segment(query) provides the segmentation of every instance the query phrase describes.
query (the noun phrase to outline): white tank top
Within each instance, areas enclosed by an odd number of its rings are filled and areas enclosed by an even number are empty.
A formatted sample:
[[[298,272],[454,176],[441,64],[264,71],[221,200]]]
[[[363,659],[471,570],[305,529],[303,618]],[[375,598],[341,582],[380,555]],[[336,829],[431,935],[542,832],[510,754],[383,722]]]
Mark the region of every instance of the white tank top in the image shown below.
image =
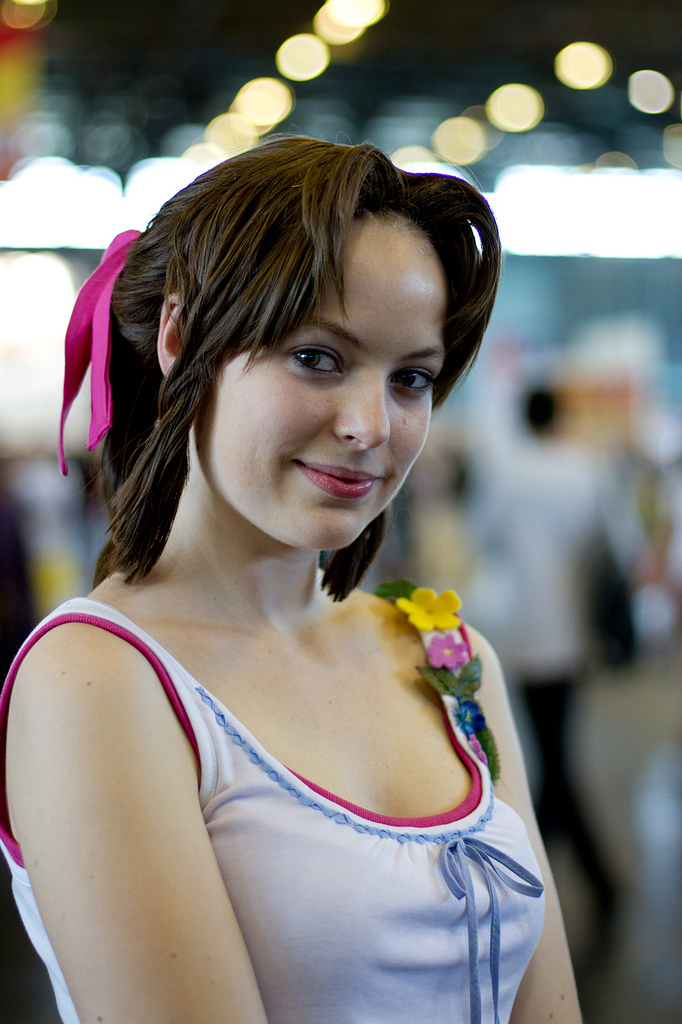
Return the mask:
[[[389,819],[348,803],[294,774],[269,754],[249,731],[157,642],[112,606],[86,599],[75,599],[61,606],[37,627],[18,655],[0,700],[0,741],[3,750],[10,691],[18,666],[30,647],[48,630],[66,621],[91,622],[132,642],[152,663],[192,743],[200,765],[199,800],[215,854],[251,958],[269,1024],[471,1024],[495,1022],[508,1022],[517,989],[542,930],[544,902],[537,864],[522,819],[508,806],[494,798],[488,770],[460,729],[450,698],[444,697],[446,724],[454,746],[473,779],[468,798],[449,813],[422,819]],[[12,872],[14,894],[29,937],[49,970],[63,1024],[79,1024],[69,992],[42,923],[19,848],[10,832],[1,756],[0,842]]]

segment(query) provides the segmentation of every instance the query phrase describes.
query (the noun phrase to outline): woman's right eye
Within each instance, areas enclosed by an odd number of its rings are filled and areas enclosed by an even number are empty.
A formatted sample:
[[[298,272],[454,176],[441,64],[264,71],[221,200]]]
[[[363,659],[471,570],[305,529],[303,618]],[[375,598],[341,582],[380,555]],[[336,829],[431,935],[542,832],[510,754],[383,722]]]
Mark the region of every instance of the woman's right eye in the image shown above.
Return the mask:
[[[299,363],[307,368],[322,372],[335,372],[338,368],[338,362],[335,357],[325,351],[313,348],[306,348],[296,351],[295,356]]]

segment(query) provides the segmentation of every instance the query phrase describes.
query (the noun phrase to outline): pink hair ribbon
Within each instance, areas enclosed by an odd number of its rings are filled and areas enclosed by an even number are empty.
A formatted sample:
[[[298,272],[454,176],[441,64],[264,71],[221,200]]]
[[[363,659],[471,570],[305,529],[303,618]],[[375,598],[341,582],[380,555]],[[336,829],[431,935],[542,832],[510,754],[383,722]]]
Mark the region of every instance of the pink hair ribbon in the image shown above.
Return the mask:
[[[98,267],[85,282],[77,297],[67,329],[65,341],[65,368],[63,400],[59,437],[59,456],[61,472],[66,476],[68,471],[64,453],[64,426],[69,411],[81,387],[89,365],[91,365],[91,417],[87,445],[88,450],[93,450],[105,436],[113,421],[112,395],[109,374],[111,351],[110,303],[116,279],[122,270],[129,251],[140,232],[129,230],[117,235],[106,250]]]

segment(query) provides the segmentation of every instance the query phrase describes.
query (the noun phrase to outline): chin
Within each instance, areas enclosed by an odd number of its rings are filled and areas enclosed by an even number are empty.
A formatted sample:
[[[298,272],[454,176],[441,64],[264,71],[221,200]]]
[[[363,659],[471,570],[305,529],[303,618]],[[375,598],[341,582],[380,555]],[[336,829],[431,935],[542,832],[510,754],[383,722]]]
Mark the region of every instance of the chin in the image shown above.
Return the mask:
[[[348,546],[354,542],[372,520],[367,518],[360,525],[356,523],[334,524],[310,524],[309,530],[299,531],[299,543],[294,543],[294,546],[321,551],[331,551],[340,549]],[[375,515],[379,515],[378,511]]]

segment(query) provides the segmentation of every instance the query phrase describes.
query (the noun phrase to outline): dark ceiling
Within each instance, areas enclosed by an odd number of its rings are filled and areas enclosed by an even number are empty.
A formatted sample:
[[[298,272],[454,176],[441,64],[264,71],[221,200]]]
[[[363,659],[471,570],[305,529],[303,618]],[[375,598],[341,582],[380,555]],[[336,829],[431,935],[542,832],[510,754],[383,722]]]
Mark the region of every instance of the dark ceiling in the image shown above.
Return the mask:
[[[393,0],[388,14],[356,43],[334,49],[333,63],[320,78],[294,85],[298,103],[283,129],[354,142],[369,138],[384,146],[409,142],[427,144],[437,122],[483,102],[494,89],[510,80],[532,85],[543,94],[546,118],[534,131],[506,138],[474,170],[483,184],[509,162],[588,163],[607,151],[627,152],[640,167],[665,166],[661,144],[662,128],[680,121],[679,93],[682,88],[682,4],[677,0],[519,0],[482,0],[469,4],[456,0]],[[238,88],[251,77],[276,74],[274,55],[281,42],[294,33],[309,30],[320,0],[117,0],[60,0],[57,15],[49,27],[45,110],[64,120],[63,154],[82,162],[97,162],[88,148],[107,138],[106,127],[120,126],[118,148],[111,142],[108,162],[122,172],[136,159],[172,150],[174,134],[184,124],[200,125],[227,108]],[[579,40],[598,42],[611,53],[616,67],[611,81],[599,90],[575,91],[560,84],[553,73],[553,57],[564,45]],[[648,67],[669,76],[677,91],[674,106],[664,114],[648,115],[635,110],[627,101],[627,76]]]

